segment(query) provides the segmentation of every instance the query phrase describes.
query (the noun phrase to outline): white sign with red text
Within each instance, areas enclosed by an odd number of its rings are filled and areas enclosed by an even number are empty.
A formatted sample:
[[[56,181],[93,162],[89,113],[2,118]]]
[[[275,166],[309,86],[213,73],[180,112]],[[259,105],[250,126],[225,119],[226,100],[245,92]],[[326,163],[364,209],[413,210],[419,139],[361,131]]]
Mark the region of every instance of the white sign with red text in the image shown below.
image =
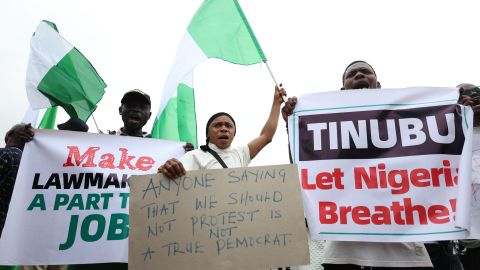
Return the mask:
[[[128,214],[129,188],[127,180],[130,176],[156,173],[158,167],[168,159],[181,156],[184,152],[183,143],[154,139],[86,133],[67,131],[37,130],[33,141],[26,145],[22,158],[4,229],[0,239],[0,265],[31,264],[73,264],[115,262],[128,262]]]
[[[289,136],[293,161],[298,164],[304,204],[311,237],[317,239],[348,241],[403,242],[472,238],[470,216],[471,204],[472,109],[457,105],[458,90],[454,88],[407,88],[403,89],[375,89],[327,92],[307,95],[299,97],[295,112],[289,119]]]

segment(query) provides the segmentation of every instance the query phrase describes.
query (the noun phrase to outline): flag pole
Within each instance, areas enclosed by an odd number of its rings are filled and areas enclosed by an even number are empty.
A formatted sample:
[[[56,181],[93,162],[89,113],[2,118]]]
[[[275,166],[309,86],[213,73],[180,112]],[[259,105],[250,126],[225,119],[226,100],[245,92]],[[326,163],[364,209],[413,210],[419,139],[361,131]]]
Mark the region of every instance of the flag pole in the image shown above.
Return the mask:
[[[267,62],[268,61],[264,61],[265,64],[271,76],[271,77],[273,80],[278,89],[280,89],[280,86],[277,81]],[[285,103],[287,102],[287,98],[286,97],[282,95],[282,98]]]
[[[96,120],[92,112],[92,115],[91,115],[95,125],[98,133],[100,134],[104,134],[99,128],[97,124]]]

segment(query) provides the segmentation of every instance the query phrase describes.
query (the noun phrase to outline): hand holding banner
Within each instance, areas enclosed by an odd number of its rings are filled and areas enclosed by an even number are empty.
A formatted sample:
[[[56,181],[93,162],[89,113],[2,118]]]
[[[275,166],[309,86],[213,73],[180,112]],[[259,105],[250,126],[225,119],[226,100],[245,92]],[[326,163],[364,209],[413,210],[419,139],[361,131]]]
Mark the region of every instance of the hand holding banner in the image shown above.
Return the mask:
[[[291,151],[295,162],[299,164],[304,201],[311,238],[350,241],[395,242],[407,242],[467,238],[472,236],[470,232],[471,157],[472,113],[470,108],[457,105],[458,91],[454,88],[409,88],[405,89],[377,89],[340,91],[312,94],[299,98],[294,114],[289,120]],[[336,100],[335,107],[331,107],[331,100]]]
[[[169,158],[181,156],[184,152],[182,142],[175,142],[153,139],[93,134],[67,131],[37,130],[33,141],[26,145],[22,158],[4,229],[0,239],[0,265],[33,265],[72,264],[114,262],[127,262],[128,239],[128,211],[129,189],[126,180],[130,175],[152,173]]]

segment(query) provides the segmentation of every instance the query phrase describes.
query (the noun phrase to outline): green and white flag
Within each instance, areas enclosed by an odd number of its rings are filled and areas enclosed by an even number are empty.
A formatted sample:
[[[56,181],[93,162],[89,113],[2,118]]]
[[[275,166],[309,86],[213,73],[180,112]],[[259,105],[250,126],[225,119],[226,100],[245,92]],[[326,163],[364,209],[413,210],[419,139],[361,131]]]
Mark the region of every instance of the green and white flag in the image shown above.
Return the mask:
[[[200,7],[189,24],[187,31],[178,49],[175,61],[166,82],[159,108],[152,131],[152,137],[165,139],[192,142],[197,148],[197,136],[193,82],[193,70],[199,64],[210,58],[218,58],[235,64],[248,65],[266,61],[265,56],[237,0],[206,0]]]
[[[48,108],[45,112],[39,125],[38,128],[43,129],[54,129],[55,127],[57,111],[58,107],[56,106],[54,107]]]
[[[34,110],[29,106],[21,122],[24,123],[30,123],[34,128],[47,129],[54,129],[55,127],[57,111],[58,107],[57,106],[46,109],[39,124],[37,128],[38,117],[39,119],[40,110]],[[2,270],[1,267],[0,270]]]
[[[30,105],[34,109],[48,108],[54,106],[62,106],[71,117],[77,117],[86,121],[96,108],[96,104],[100,101],[103,96],[106,85],[95,69],[85,57],[74,47],[59,34],[55,24],[47,21],[42,21],[37,28],[31,40],[31,50],[28,67],[26,81],[26,90]]]

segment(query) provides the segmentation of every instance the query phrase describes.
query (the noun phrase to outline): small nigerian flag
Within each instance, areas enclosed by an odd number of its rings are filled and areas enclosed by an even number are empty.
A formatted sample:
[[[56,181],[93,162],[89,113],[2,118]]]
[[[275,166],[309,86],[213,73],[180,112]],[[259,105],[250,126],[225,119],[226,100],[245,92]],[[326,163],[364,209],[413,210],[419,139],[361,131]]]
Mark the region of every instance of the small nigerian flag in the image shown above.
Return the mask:
[[[210,58],[218,58],[235,64],[248,65],[266,61],[265,56],[237,0],[206,0],[196,13],[190,23],[177,52],[176,59],[168,77],[162,95],[159,109],[152,130],[152,137],[180,141],[192,142],[197,148],[197,136],[193,82],[193,70],[197,65]]]
[[[34,109],[48,108],[55,106],[62,106],[71,117],[77,117],[86,121],[96,108],[96,104],[100,101],[104,93],[104,89],[106,85],[95,69],[85,57],[74,47],[59,34],[55,24],[47,21],[41,21],[31,39],[31,50],[26,79],[26,90],[30,105]]]

